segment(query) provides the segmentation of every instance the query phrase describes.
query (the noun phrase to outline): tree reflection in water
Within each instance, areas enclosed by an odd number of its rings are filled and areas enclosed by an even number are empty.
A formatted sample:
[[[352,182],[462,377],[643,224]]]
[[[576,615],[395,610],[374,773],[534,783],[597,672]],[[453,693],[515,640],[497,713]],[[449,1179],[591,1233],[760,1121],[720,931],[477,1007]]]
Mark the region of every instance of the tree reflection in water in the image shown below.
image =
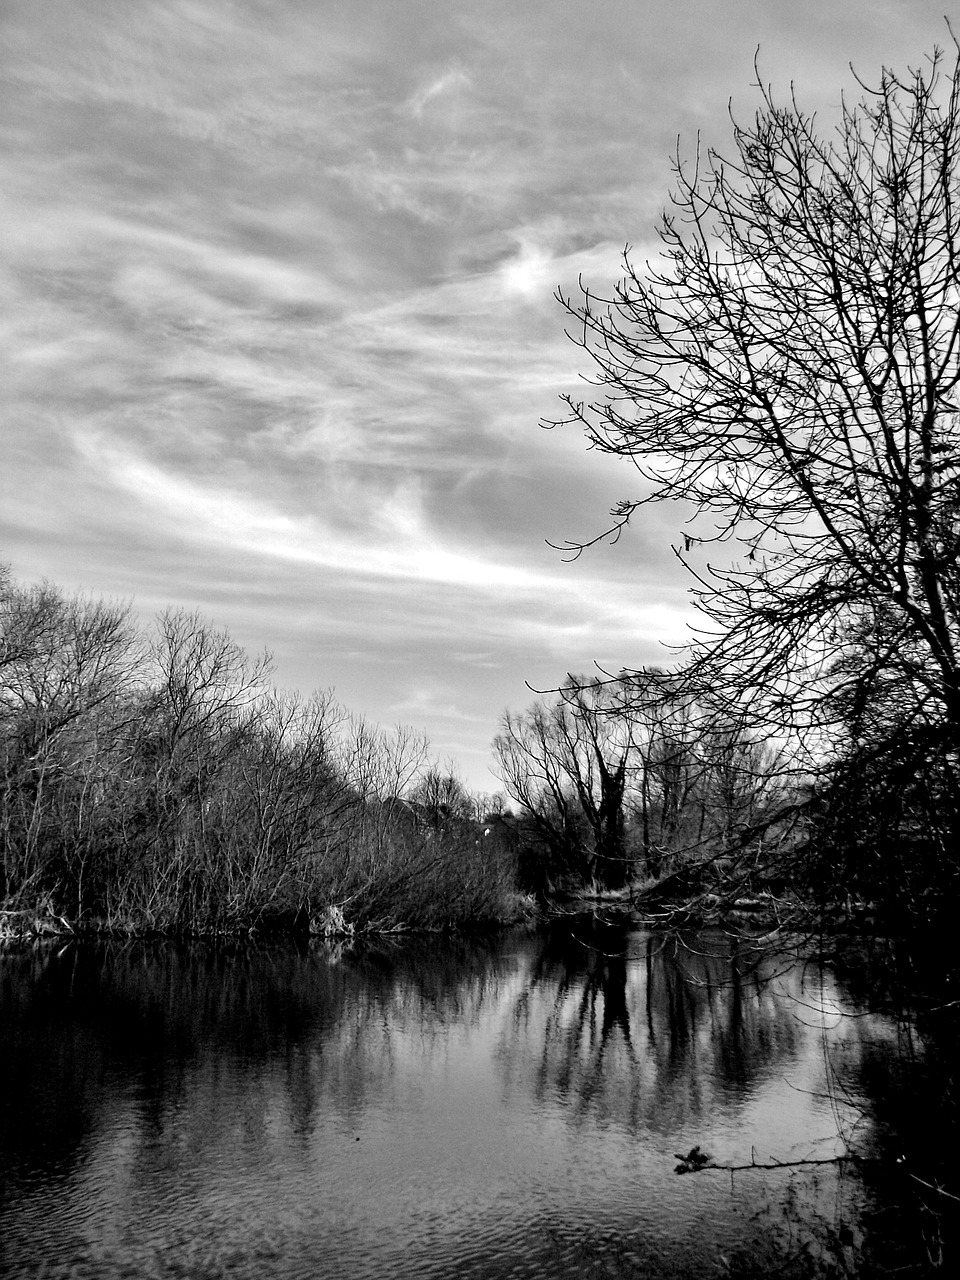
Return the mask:
[[[859,1203],[860,1179],[828,1168],[806,1190],[790,1222],[793,1255],[771,1211],[789,1191],[790,1173],[675,1176],[675,1155],[699,1143],[723,1163],[829,1155],[843,1149],[836,1124],[866,1116],[864,1133],[879,1150],[862,1074],[896,1058],[897,1024],[877,1017],[836,1018],[841,997],[830,975],[757,957],[721,935],[678,941],[576,921],[542,933],[516,933],[493,939],[388,939],[344,949],[137,943],[0,953],[0,1272],[17,1275],[207,1275],[474,1276],[698,1275],[716,1272],[722,1255],[745,1274],[800,1257],[797,1230],[813,1249],[812,1215]],[[895,1187],[874,1176],[867,1189],[890,1205]],[[877,1086],[877,1100],[890,1111],[892,1091]],[[829,1088],[841,1080],[851,1106]]]
[[[784,1070],[800,1050],[804,1038],[795,1003],[780,982],[770,983],[777,962],[740,956],[737,941],[720,935],[683,942],[582,923],[547,935],[531,967],[528,984],[516,997],[514,1024],[542,1045],[533,1083],[538,1099],[554,1093],[580,1112],[591,1108],[628,1126],[634,1132],[641,1128],[664,1133],[687,1127],[722,1107],[737,1107],[748,1095],[752,1085]],[[541,1011],[540,1025],[532,1026],[533,1007]],[[526,1061],[525,1045],[517,1055]]]

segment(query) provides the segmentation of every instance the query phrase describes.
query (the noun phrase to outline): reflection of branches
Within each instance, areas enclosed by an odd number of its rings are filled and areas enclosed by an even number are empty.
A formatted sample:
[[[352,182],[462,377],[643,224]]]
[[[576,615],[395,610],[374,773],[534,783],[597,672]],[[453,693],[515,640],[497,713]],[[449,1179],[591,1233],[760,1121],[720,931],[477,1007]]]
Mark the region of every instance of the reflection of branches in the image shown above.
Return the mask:
[[[631,1128],[641,1125],[663,1132],[702,1114],[715,1102],[736,1109],[743,1104],[749,1084],[775,1073],[775,1064],[794,1052],[803,1031],[755,973],[756,957],[741,957],[735,943],[717,934],[718,951],[688,949],[659,934],[648,933],[638,954],[638,933],[625,928],[589,926],[581,921],[576,934],[557,929],[543,939],[521,991],[515,995],[511,1025],[515,1058],[519,1064],[532,1049],[536,1061],[532,1083],[539,1098],[556,1092],[579,1114],[594,1108],[616,1109],[616,1118]]]
[[[576,953],[570,953],[558,974],[549,947],[542,952],[534,969],[533,984],[542,985],[549,970],[554,968],[556,989],[546,1027],[538,1077],[538,1093],[545,1092],[552,1075],[562,1092],[567,1093],[575,1079],[580,1102],[586,1102],[595,1093],[603,1078],[605,1054],[618,1036],[634,1069],[640,1065],[631,1035],[630,1014],[627,1001],[627,956],[591,950],[580,952],[578,959],[587,961],[584,966],[570,963]],[[519,1003],[526,1009],[526,993],[522,993]]]

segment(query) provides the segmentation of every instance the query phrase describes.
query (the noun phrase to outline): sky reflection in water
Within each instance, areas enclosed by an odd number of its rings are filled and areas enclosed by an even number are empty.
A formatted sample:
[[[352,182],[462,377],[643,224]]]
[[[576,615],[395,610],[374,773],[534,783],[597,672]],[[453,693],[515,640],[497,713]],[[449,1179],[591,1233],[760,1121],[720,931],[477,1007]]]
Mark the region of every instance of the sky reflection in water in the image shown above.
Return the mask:
[[[769,1250],[779,1227],[778,1204],[789,1175],[674,1174],[675,1154],[699,1143],[721,1162],[831,1156],[838,1149],[835,1101],[826,1096],[826,1066],[854,1085],[862,1052],[892,1034],[878,1018],[838,1019],[827,1011],[843,1000],[830,979],[792,967],[770,981],[715,956],[666,950],[639,932],[575,941],[567,930],[552,936],[513,935],[489,944],[425,940],[341,952],[134,945],[0,955],[0,1010],[4,1041],[0,1141],[5,1187],[0,1209],[0,1272],[16,1275],[503,1276],[703,1275],[717,1272],[722,1255]],[[856,1185],[829,1169],[819,1183],[823,1213]]]

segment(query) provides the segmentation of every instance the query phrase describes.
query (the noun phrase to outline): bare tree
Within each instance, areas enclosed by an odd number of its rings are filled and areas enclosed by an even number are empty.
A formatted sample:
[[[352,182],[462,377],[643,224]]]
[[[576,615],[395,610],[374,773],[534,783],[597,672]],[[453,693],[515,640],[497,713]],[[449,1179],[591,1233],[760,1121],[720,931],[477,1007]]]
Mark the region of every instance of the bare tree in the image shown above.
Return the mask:
[[[568,873],[618,889],[631,877],[624,835],[624,801],[631,744],[630,725],[617,714],[616,695],[604,681],[568,679],[554,704],[539,702],[523,715],[505,714],[494,745],[501,779],[512,800],[519,804],[544,851],[549,868],[544,879]]]
[[[252,661],[225,631],[213,628],[199,614],[169,609],[159,617],[149,653],[149,686],[136,706],[128,745],[130,786],[126,787],[118,820],[118,840],[124,852],[122,872],[115,881],[116,901],[125,901],[125,913],[168,925],[182,919],[202,919],[215,907],[217,843],[213,836],[220,779],[258,712],[271,662],[266,654]]]
[[[424,772],[410,792],[408,802],[415,810],[421,823],[436,833],[440,833],[474,818],[474,804],[462,781],[451,768],[443,770],[435,765]]]
[[[3,854],[0,896],[13,893],[26,900],[56,893],[62,909],[78,909],[87,860],[97,856],[97,832],[107,799],[127,699],[136,685],[142,663],[141,647],[127,607],[78,596],[70,598],[48,583],[23,588],[9,582],[0,585],[0,845]]]
[[[306,702],[296,695],[271,690],[262,696],[218,774],[211,814],[220,855],[219,884],[226,916],[238,919],[288,921],[311,906],[329,887],[344,857],[352,801],[349,786],[337,766],[337,736],[347,715],[328,691],[316,693]]]
[[[889,70],[853,104],[844,103],[835,133],[826,139],[793,99],[780,106],[766,89],[754,121],[733,125],[734,153],[677,161],[674,209],[661,223],[662,257],[641,272],[624,252],[625,275],[610,298],[560,298],[578,325],[572,336],[592,357],[599,395],[589,403],[568,398],[570,420],[583,426],[593,447],[635,462],[641,491],[614,508],[613,537],[644,504],[678,499],[689,519],[676,552],[695,576],[693,595],[705,621],[692,646],[697,675],[774,728],[832,726],[838,721],[837,691],[862,678],[862,668],[838,660],[880,611],[885,619],[884,668],[900,663],[914,712],[955,731],[960,720],[960,417],[960,48],[951,68],[937,50],[924,68],[901,76]],[[729,543],[729,563],[709,564],[699,546]]]

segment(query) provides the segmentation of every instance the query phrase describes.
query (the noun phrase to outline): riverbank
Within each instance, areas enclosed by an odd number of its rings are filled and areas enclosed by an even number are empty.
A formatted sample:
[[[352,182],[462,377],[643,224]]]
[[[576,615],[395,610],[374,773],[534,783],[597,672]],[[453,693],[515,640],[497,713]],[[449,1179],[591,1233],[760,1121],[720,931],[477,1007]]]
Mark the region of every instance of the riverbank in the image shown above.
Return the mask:
[[[500,903],[501,911],[467,918],[460,914],[428,924],[398,917],[387,910],[382,916],[360,920],[351,918],[348,904],[332,904],[312,912],[260,913],[220,924],[161,921],[148,917],[89,918],[73,921],[41,903],[28,908],[0,908],[0,942],[49,938],[172,937],[195,938],[240,937],[252,935],[331,938],[407,933],[437,934],[494,931],[520,924],[533,924],[571,917],[594,917],[607,923],[631,926],[680,926],[685,928],[730,925],[755,933],[778,929],[804,910],[800,903],[765,893],[731,896],[710,892],[689,897],[660,895],[635,886],[607,891],[588,888],[558,892],[543,900],[516,892]]]
[[[176,926],[151,920],[90,918],[82,921],[73,921],[41,906],[25,909],[0,909],[0,943],[63,938],[102,939],[117,938],[232,938],[250,936],[305,938],[342,938],[412,933],[433,934],[492,932],[517,925],[535,923],[548,917],[532,897],[515,894],[511,909],[494,915],[479,915],[473,919],[455,918],[430,924],[413,923],[387,916],[360,922],[350,919],[341,905],[331,905],[312,913],[304,911],[271,916],[262,914],[247,921],[235,920],[221,926],[193,926],[179,922]]]

